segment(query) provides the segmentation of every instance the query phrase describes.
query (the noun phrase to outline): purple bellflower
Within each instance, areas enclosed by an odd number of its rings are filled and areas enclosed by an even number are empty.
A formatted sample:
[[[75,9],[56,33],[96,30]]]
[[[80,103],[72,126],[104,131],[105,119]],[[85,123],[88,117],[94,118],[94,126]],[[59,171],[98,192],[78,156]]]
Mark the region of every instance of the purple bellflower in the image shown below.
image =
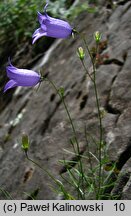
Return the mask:
[[[41,82],[41,77],[38,73],[31,70],[24,69],[20,69],[13,66],[9,60],[9,66],[6,67],[6,70],[8,78],[10,79],[6,84],[4,88],[4,92],[5,92],[9,89],[17,86],[29,87],[34,86],[39,83]]]
[[[58,19],[50,17],[46,12],[46,9],[48,5],[47,3],[44,8],[44,15],[42,15],[39,11],[38,14],[38,20],[41,26],[35,31],[32,37],[33,39],[32,43],[34,44],[36,41],[38,39],[43,36],[46,36],[56,38],[66,38],[72,34],[73,28],[65,21]]]

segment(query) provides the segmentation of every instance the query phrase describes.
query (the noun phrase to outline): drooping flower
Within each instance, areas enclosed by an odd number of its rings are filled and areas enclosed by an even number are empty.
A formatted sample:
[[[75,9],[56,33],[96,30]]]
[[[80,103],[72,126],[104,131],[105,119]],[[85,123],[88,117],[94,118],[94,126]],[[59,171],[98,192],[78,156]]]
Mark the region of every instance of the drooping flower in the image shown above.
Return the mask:
[[[25,69],[20,69],[13,66],[9,60],[9,66],[6,67],[6,70],[8,78],[10,79],[6,84],[4,88],[4,92],[5,92],[9,89],[17,86],[29,87],[34,86],[40,82],[41,82],[41,78],[39,74],[36,72],[31,70]]]
[[[73,29],[68,23],[68,22],[58,19],[50,17],[46,12],[46,9],[48,5],[47,3],[44,8],[44,15],[42,15],[39,11],[38,14],[38,20],[40,24],[40,28],[37,29],[34,33],[32,37],[33,39],[32,43],[34,44],[36,41],[38,39],[43,36],[46,36],[56,38],[66,38],[72,34]]]

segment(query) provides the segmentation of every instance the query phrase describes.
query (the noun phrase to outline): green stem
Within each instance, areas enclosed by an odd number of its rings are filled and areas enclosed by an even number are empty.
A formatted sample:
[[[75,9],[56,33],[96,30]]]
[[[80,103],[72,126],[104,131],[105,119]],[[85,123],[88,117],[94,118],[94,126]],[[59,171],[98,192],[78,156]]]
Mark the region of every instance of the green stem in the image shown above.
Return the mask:
[[[87,149],[89,161],[90,168],[93,179],[93,182],[95,194],[97,194],[97,190],[96,181],[93,170],[93,166],[90,152],[90,148],[87,137],[86,130],[87,132],[86,126],[85,124],[85,136],[87,145]]]
[[[25,153],[27,160],[28,160],[41,169],[53,180],[63,193],[65,196],[65,198],[67,194],[65,190],[60,181],[55,179],[53,175],[47,170],[45,169],[35,161],[30,158],[29,157],[27,151],[25,151]]]
[[[25,153],[27,160],[28,160],[34,164],[41,169],[46,173],[47,173],[47,174],[59,187],[59,183],[58,182],[50,172],[42,167],[42,166],[35,161],[31,159],[28,155],[27,151],[25,151]]]
[[[67,106],[64,99],[64,95],[63,97],[57,88],[53,81],[52,81],[48,78],[46,78],[47,82],[48,80],[49,82],[53,87],[59,96],[63,104],[65,109],[71,125],[75,139],[77,148],[77,154],[80,155],[80,150],[78,141],[76,132],[71,116]],[[82,182],[82,186],[84,190],[84,182],[83,184],[84,177],[83,168],[81,160],[81,157],[79,161],[80,167],[80,171],[82,175],[82,179],[80,181]],[[81,198],[83,198],[83,195],[81,195]]]
[[[101,117],[100,106],[99,101],[97,88],[96,83],[96,69],[94,72],[94,86],[96,101],[98,112],[99,126],[100,134],[99,143],[98,156],[100,165],[99,168],[99,180],[98,193],[98,197],[100,192],[101,187],[101,183],[102,171],[102,146],[103,134],[102,121]]]
[[[80,59],[83,67],[86,72],[87,76],[88,75],[92,82],[94,82],[94,81],[91,75],[87,69],[85,65],[84,60],[82,60]]]
[[[99,125],[99,135],[100,133],[99,141],[98,152],[99,164],[100,162],[99,167],[99,177],[98,190],[96,198],[98,199],[99,197],[100,192],[101,188],[101,184],[102,172],[102,149],[103,133],[102,120],[101,116],[100,105],[98,94],[96,82],[96,59],[94,60],[91,53],[87,43],[84,37],[82,35],[81,37],[85,45],[87,50],[90,57],[93,68],[93,75],[94,75],[93,79],[90,80],[93,82],[95,94],[96,102],[97,109],[98,113]],[[98,52],[98,44],[97,42],[96,51],[96,55]],[[87,73],[87,68],[86,71]],[[84,67],[85,69],[85,66]]]

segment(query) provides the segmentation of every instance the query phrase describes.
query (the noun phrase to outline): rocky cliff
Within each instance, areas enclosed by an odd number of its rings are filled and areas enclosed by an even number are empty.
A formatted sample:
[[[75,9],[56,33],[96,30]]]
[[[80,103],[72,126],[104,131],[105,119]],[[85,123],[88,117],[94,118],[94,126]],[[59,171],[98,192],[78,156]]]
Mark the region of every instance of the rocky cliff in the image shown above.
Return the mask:
[[[28,195],[34,191],[40,190],[36,199],[58,199],[57,195],[50,188],[51,181],[47,174],[26,160],[25,156],[21,149],[21,135],[24,131],[29,135],[31,143],[29,155],[42,166],[47,169],[56,177],[60,180],[60,174],[66,172],[64,166],[60,165],[58,161],[62,159],[73,159],[71,154],[67,154],[64,150],[73,151],[69,141],[72,137],[72,131],[62,103],[55,91],[48,82],[43,82],[38,90],[30,88],[24,88],[18,87],[14,92],[10,100],[0,114],[0,187],[9,192],[13,199],[27,199]],[[102,59],[97,69],[97,83],[101,106],[105,113],[103,119],[104,135],[104,139],[108,148],[108,154],[111,161],[116,162],[119,173],[116,177],[114,186],[110,187],[108,193],[119,196],[119,199],[131,199],[131,117],[131,69],[130,65],[131,51],[131,5],[130,1],[121,1],[114,9],[107,7],[107,4],[103,4],[98,12],[94,14],[83,13],[78,18],[75,24],[80,32],[84,33],[90,48],[94,46],[93,33],[99,30],[103,34],[102,41],[103,41],[101,53]],[[49,49],[41,60],[35,65],[34,69],[49,77],[59,87],[63,86],[65,90],[65,100],[67,104],[76,128],[78,138],[80,145],[80,149],[85,156],[87,152],[84,134],[84,125],[87,124],[87,131],[97,136],[98,128],[97,112],[94,97],[94,90],[92,85],[88,78],[84,80],[84,71],[80,62],[76,54],[77,47],[83,46],[79,37],[74,39],[70,38],[66,40],[56,40]],[[86,59],[89,70],[91,69],[90,59]],[[0,191],[0,199],[6,199],[4,194]],[[4,97],[9,94],[8,90]],[[86,162],[88,167],[88,160]]]

